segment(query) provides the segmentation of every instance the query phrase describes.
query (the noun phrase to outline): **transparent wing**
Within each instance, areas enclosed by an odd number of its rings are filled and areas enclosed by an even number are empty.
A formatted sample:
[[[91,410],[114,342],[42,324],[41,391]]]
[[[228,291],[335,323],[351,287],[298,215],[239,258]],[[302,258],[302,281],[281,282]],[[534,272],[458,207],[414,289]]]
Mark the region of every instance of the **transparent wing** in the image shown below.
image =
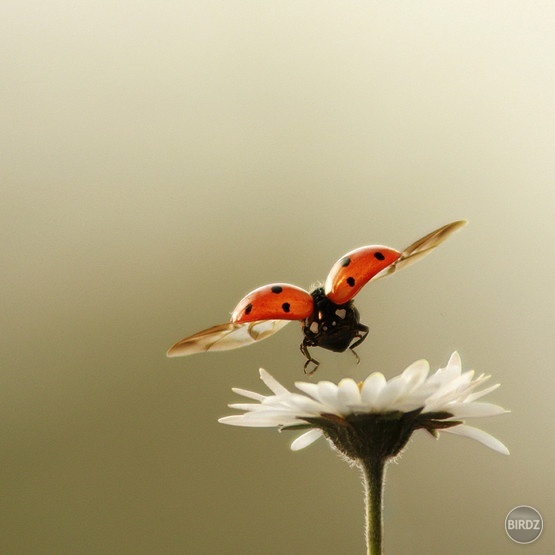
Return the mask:
[[[262,340],[272,335],[284,327],[291,320],[264,320],[244,323],[231,322],[215,326],[192,335],[179,341],[166,352],[168,357],[184,356],[207,351],[221,351],[234,349],[249,345]]]
[[[456,231],[468,223],[466,220],[459,220],[450,223],[434,231],[418,240],[402,251],[398,259],[392,264],[374,276],[373,280],[390,275],[395,272],[402,269],[419,260],[425,256],[442,243]]]

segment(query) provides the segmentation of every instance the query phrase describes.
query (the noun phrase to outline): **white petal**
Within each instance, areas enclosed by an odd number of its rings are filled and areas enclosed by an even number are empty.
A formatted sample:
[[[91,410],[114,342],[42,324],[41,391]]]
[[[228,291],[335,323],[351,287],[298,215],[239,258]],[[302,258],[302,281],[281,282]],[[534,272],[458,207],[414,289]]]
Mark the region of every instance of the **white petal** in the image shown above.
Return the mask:
[[[461,374],[460,379],[460,384],[469,384],[471,383],[474,376],[475,372],[474,370],[469,370]]]
[[[313,399],[303,395],[294,393],[289,393],[287,397],[283,399],[291,409],[289,410],[299,416],[303,415],[310,416],[319,416],[322,412],[326,412],[327,407],[318,402]]]
[[[235,415],[224,417],[219,419],[218,422],[230,425],[249,427],[273,427],[288,426],[298,424],[302,422],[289,415],[278,414],[275,412],[269,412],[265,413],[248,413],[241,415]]]
[[[338,386],[330,381],[322,381],[317,384],[317,390],[312,395],[322,403],[322,412],[337,414],[345,414],[349,412],[348,407],[341,402],[338,397]]]
[[[263,405],[262,405],[258,403],[233,403],[228,405],[229,408],[246,411],[255,411],[260,409]]]
[[[480,429],[464,425],[460,425],[444,429],[440,432],[445,432],[466,437],[473,439],[494,450],[502,454],[509,455],[509,451],[504,444],[489,434]]]
[[[326,404],[332,406],[337,406],[338,389],[337,385],[329,381],[321,381],[317,383],[318,391],[318,396],[321,401]]]
[[[294,451],[300,450],[310,445],[318,439],[323,435],[321,430],[317,428],[313,428],[295,439],[292,443],[290,448]]]
[[[407,385],[406,381],[402,375],[393,378],[383,387],[375,403],[376,410],[395,410],[395,401],[397,401],[404,391]]]
[[[276,425],[272,423],[270,424],[262,420],[247,420],[244,415],[234,415],[221,418],[217,421],[220,423],[237,426],[250,427],[272,427]]]
[[[424,408],[426,401],[426,395],[418,395],[412,394],[406,397],[398,399],[395,405],[395,409],[404,412],[410,412],[419,408]]]
[[[495,390],[501,385],[499,384],[495,384],[483,390],[478,391],[469,395],[466,399],[467,402],[471,402],[481,397],[486,395]]]
[[[337,386],[333,385],[334,394],[321,397],[319,384],[311,384],[304,382],[296,382],[295,385],[299,389],[320,405],[319,414],[328,413],[339,414],[336,398]],[[332,397],[334,402],[333,405],[325,402],[325,397],[329,398]]]
[[[316,400],[321,402],[318,392],[318,383],[299,382],[295,382],[295,387],[304,393],[310,396]]]
[[[426,411],[432,410],[436,410],[441,407],[445,407],[448,404],[455,401],[461,401],[467,398],[471,390],[478,386],[480,382],[476,381],[470,382],[472,377],[473,371],[469,371],[462,375],[453,377],[448,381],[437,385],[437,390],[429,395],[426,405]]]
[[[447,368],[449,369],[453,368],[454,369],[459,373],[461,372],[462,364],[461,358],[458,352],[454,351],[450,357],[447,364]]]
[[[493,416],[509,412],[497,405],[489,403],[456,403],[446,407],[446,410],[451,413],[455,419],[464,418]]]
[[[261,379],[270,390],[276,395],[289,393],[287,389],[283,386],[265,370],[262,368],[259,369]]]
[[[292,413],[289,407],[270,406],[272,407],[261,406],[255,410],[242,414],[241,416],[246,419],[257,418],[271,418],[276,420],[276,425],[281,424],[286,420],[289,421],[297,421],[296,414]]]
[[[437,397],[443,396],[449,393],[458,391],[472,381],[473,371],[469,371],[462,374],[458,373],[449,375],[446,373],[450,370],[445,369],[441,377],[441,383],[437,383],[437,390],[434,396]]]
[[[430,367],[428,361],[424,359],[416,361],[404,370],[402,374],[413,389],[421,385],[425,380],[429,372]]]
[[[358,386],[353,379],[345,378],[340,381],[338,385],[338,398],[339,402],[346,406],[357,405],[361,405],[361,398],[360,391]]]
[[[430,378],[430,383],[438,384],[439,385],[448,384],[455,379],[461,375],[461,367],[455,363],[451,364],[452,360],[450,359],[446,367],[438,369]]]
[[[232,391],[235,393],[243,396],[249,398],[259,401],[262,401],[265,397],[264,395],[239,388],[232,388]]]
[[[387,382],[384,375],[379,372],[374,372],[365,379],[361,391],[361,396],[362,402],[368,406],[369,410],[375,407],[376,400],[379,396],[383,388],[386,386]]]

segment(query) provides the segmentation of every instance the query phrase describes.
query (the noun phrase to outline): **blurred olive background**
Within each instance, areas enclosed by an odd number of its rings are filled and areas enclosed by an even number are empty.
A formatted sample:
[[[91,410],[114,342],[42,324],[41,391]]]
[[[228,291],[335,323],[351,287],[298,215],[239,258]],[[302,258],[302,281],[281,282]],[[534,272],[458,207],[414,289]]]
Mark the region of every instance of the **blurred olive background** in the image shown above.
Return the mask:
[[[465,365],[490,374],[503,386],[488,399],[512,410],[511,414],[474,423],[507,443],[512,455],[506,458],[466,439],[445,435],[437,442],[417,433],[400,462],[389,467],[386,491],[386,552],[410,554],[521,553],[504,531],[504,518],[515,505],[532,505],[544,515],[545,533],[526,553],[553,553],[555,492],[553,431],[555,135],[555,5],[551,2],[414,2],[246,1],[88,2],[7,0],[0,6],[0,46],[2,311],[0,552],[8,554],[363,554],[363,492],[357,475],[321,442],[297,454],[288,450],[295,433],[225,427],[216,422],[237,399],[231,386],[264,391],[257,368],[263,366],[289,387],[303,377],[299,327],[295,323],[264,343],[234,351],[167,360],[165,350],[183,336],[224,321],[244,293],[269,282],[284,281],[307,287],[324,278],[336,259],[355,247],[376,242],[400,248],[453,219],[466,218],[471,222],[425,261],[387,280],[368,285],[357,297],[357,306],[372,332],[358,351],[362,359],[318,350],[318,379],[362,378],[376,369],[391,377],[418,358],[428,358],[435,369],[457,348]]]

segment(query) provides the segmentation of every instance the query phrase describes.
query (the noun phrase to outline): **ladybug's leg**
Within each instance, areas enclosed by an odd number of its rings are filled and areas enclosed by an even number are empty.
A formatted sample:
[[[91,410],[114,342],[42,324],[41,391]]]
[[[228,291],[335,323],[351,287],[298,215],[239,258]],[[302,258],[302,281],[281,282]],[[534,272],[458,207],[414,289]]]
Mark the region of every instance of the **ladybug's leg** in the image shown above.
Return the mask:
[[[319,366],[320,362],[313,358],[308,350],[308,343],[305,341],[303,341],[300,346],[301,351],[307,360],[304,365],[304,373],[308,375],[314,374]],[[315,366],[312,370],[308,371],[308,367],[312,362]]]
[[[360,345],[366,338],[369,332],[369,328],[364,325],[359,323],[357,329],[358,333],[355,336],[357,339],[353,344],[349,346],[349,348],[356,358],[357,365],[360,363],[360,358],[354,349],[356,347]]]

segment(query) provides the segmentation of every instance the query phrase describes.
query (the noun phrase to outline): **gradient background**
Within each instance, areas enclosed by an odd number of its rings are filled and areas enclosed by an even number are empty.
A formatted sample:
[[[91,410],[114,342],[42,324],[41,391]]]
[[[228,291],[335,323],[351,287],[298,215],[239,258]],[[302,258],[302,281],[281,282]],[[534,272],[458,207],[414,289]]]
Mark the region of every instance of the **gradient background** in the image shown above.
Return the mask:
[[[469,440],[446,435],[437,442],[417,433],[399,464],[390,465],[386,490],[386,553],[422,554],[522,553],[504,532],[504,518],[515,505],[530,504],[544,515],[545,533],[525,553],[553,553],[555,497],[553,426],[554,365],[555,3],[536,1],[451,2],[207,1],[88,2],[4,0],[0,9],[0,46],[2,310],[0,552],[10,554],[330,554],[363,553],[363,506],[359,477],[321,442],[298,454],[288,451],[294,434],[226,427],[216,422],[238,398],[229,389],[234,386],[264,391],[256,369],[265,367],[288,386],[303,378],[299,327],[292,325],[271,339],[246,349],[170,360],[164,352],[176,339],[225,320],[244,293],[267,282],[286,281],[305,287],[324,279],[333,262],[350,249],[374,242],[401,248],[450,220],[465,218],[471,223],[426,260],[392,278],[367,286],[356,302],[372,333],[358,351],[363,362],[356,367],[352,356],[317,351],[322,363],[317,379],[362,378],[376,369],[391,377],[422,356],[437,368],[458,348],[466,366],[492,374],[503,386],[488,399],[512,410],[512,414],[474,423],[503,440],[513,453],[506,458]]]

